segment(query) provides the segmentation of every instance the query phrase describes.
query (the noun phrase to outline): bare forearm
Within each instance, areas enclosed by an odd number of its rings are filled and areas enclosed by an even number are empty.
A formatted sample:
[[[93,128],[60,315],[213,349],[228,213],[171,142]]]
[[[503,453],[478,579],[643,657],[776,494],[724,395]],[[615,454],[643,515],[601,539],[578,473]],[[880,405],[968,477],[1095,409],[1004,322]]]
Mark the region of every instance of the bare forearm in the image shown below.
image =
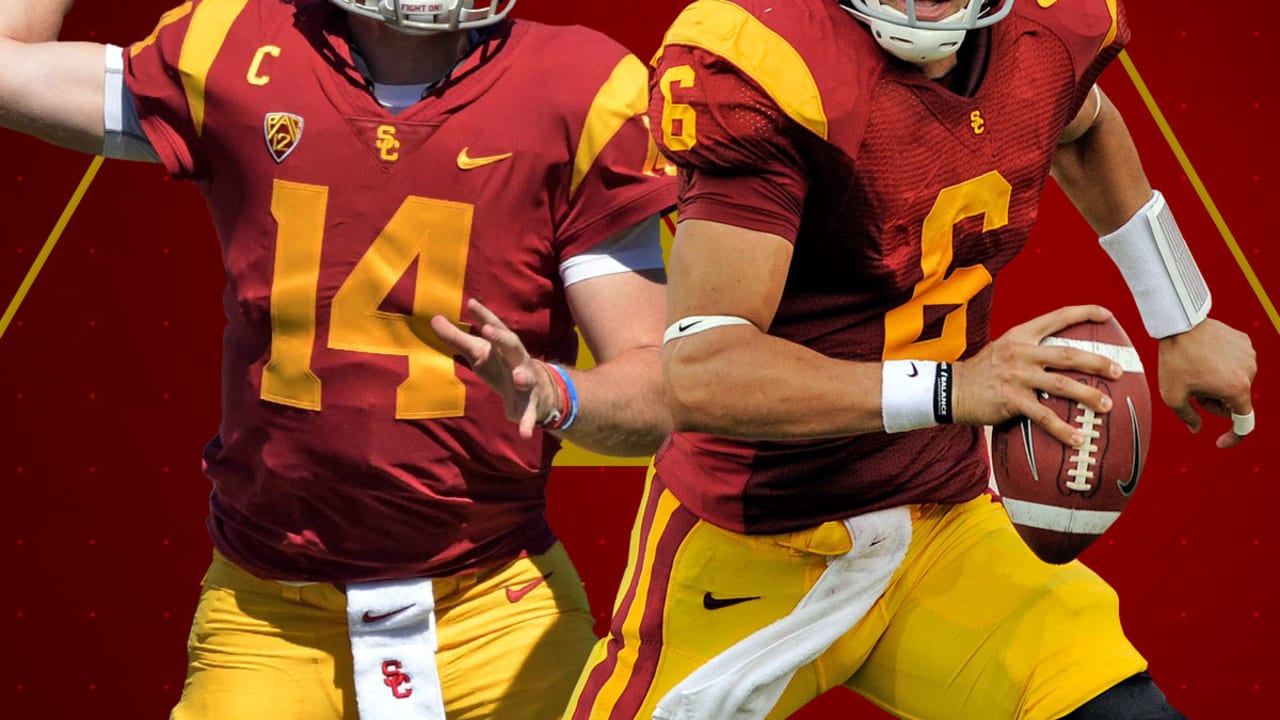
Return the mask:
[[[1151,187],[1143,171],[1136,148],[1122,117],[1109,101],[1104,103],[1094,124],[1078,139],[1060,146],[1053,163],[1052,172],[1054,178],[1093,229],[1100,235],[1113,231],[1124,223],[1151,198]]]
[[[804,347],[745,327],[728,327],[674,341],[667,349],[666,364],[668,401],[676,429],[748,439],[790,439],[843,436],[878,431],[883,428],[880,404],[881,364],[835,360]]]
[[[661,359],[660,349],[653,347],[628,350],[591,369],[569,371],[579,397],[579,414],[568,431],[560,433],[565,438],[586,449],[608,455],[638,457],[652,455],[670,430],[670,416],[663,401]]]

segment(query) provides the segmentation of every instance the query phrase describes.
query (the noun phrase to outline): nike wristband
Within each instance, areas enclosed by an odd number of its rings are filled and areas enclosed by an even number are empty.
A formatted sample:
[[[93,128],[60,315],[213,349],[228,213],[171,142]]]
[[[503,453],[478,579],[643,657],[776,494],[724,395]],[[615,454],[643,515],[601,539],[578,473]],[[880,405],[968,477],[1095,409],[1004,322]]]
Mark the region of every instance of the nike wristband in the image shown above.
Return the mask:
[[[689,336],[720,327],[740,325],[752,325],[753,323],[745,318],[734,316],[688,316],[671,324],[664,333],[663,342],[664,346],[673,340]]]
[[[950,364],[916,360],[893,360],[882,363],[881,412],[885,433],[897,433],[931,426],[951,421]],[[939,387],[944,387],[943,393],[939,395]],[[940,366],[945,366],[945,371],[940,371]],[[945,373],[945,386],[942,380]]]

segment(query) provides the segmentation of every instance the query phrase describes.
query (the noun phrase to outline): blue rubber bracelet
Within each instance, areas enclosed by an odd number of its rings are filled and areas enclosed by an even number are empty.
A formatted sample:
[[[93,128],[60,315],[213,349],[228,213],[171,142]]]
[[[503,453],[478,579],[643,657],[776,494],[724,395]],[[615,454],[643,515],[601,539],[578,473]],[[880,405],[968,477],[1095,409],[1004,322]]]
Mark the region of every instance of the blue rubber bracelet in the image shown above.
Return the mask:
[[[569,407],[564,410],[566,418],[555,430],[562,432],[568,430],[576,419],[579,409],[579,400],[575,386],[572,380],[566,371],[561,367],[555,364],[547,363],[547,366],[557,373],[565,383],[569,397]]]

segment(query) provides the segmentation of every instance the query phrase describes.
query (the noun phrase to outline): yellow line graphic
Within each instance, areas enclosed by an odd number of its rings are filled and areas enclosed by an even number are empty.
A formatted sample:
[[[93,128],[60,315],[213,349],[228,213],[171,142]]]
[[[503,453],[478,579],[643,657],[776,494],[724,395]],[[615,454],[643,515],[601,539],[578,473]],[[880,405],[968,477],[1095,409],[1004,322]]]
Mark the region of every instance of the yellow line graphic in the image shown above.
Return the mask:
[[[1128,54],[1122,50],[1119,55],[1120,60],[1196,192],[1263,307],[1277,332],[1280,333],[1280,316],[1220,213],[1171,128]]]
[[[100,156],[94,157],[76,189],[19,287],[0,320],[0,338],[2,338],[12,320],[70,220],[105,159]]]

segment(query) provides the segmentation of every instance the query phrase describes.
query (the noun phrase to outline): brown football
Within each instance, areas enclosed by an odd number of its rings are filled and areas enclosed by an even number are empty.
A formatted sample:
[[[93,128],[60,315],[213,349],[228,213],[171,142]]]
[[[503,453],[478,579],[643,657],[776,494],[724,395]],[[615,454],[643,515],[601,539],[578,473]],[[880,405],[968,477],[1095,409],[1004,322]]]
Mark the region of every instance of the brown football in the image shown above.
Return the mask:
[[[1066,373],[1078,381],[1099,388],[1113,399],[1112,411],[1100,415],[1080,404],[1041,393],[1041,402],[1085,433],[1086,440],[1078,449],[1067,446],[1025,418],[1016,418],[992,429],[992,463],[996,487],[1007,513],[1024,541],[1044,561],[1056,564],[1066,563],[1078,556],[1113,524],[1136,490],[1150,443],[1151,421],[1150,389],[1139,356],[1122,327],[1113,319],[1103,323],[1086,322],[1068,328],[1044,340],[1041,345],[1067,345],[1109,357],[1120,364],[1125,374],[1117,382],[1081,373]]]

